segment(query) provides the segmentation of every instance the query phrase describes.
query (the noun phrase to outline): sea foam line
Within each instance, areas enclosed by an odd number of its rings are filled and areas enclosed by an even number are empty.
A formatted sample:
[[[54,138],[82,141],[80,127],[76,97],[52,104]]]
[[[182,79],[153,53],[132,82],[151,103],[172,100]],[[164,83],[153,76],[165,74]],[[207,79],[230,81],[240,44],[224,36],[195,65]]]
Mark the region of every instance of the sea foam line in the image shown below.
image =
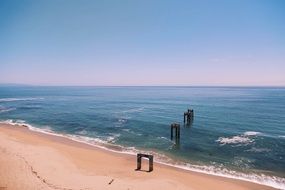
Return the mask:
[[[144,110],[146,108],[143,107],[139,107],[141,108],[133,108],[126,110],[121,111],[118,113],[131,113],[140,112]]]
[[[53,131],[49,128],[41,129],[33,126],[29,124],[22,120],[15,120],[17,121],[9,120],[5,121],[0,121],[0,123],[9,124],[15,126],[17,125],[26,127],[30,130],[46,134],[65,138],[70,139],[74,141],[86,144],[102,149],[122,154],[135,155],[140,152],[140,153],[144,153],[153,154],[156,158],[155,162],[168,166],[174,167],[190,171],[207,174],[234,179],[236,179],[255,183],[268,186],[279,189],[285,190],[285,178],[274,176],[269,176],[262,174],[259,175],[254,173],[248,174],[243,173],[227,169],[223,167],[219,167],[211,165],[208,166],[196,165],[188,163],[179,162],[175,162],[168,157],[151,151],[145,151],[139,150],[134,147],[125,147],[118,145],[114,145],[121,148],[120,151],[109,148],[103,145],[111,144],[107,142],[98,138],[93,138],[79,135],[61,134],[57,133]],[[113,144],[110,145],[114,146]]]
[[[0,98],[0,102],[7,102],[20,101],[24,101],[39,100],[43,99],[45,98],[32,97],[30,98]]]
[[[0,106],[0,113],[3,113],[13,111],[17,109],[15,108],[1,108]]]

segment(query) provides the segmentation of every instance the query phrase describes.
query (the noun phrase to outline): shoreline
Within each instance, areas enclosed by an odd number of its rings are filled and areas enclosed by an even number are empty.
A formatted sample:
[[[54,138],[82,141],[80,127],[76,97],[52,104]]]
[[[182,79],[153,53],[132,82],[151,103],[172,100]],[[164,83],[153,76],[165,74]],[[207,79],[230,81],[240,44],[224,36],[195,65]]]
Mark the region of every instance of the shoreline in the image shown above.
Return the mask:
[[[217,168],[214,166],[202,166],[190,164],[182,162],[176,162],[170,158],[162,154],[151,151],[139,150],[131,147],[131,149],[123,147],[123,146],[109,143],[101,140],[102,139],[93,138],[77,135],[58,133],[54,131],[49,128],[43,128],[35,127],[31,124],[27,123],[23,120],[16,120],[15,122],[12,120],[6,120],[4,121],[0,121],[0,125],[2,124],[6,124],[14,126],[19,126],[24,127],[31,131],[38,133],[44,134],[50,136],[54,136],[62,138],[80,143],[97,148],[97,149],[115,153],[122,155],[127,155],[136,156],[137,153],[142,153],[151,154],[155,156],[154,162],[161,165],[166,166],[184,171],[188,171],[212,176],[216,176],[220,177],[248,182],[266,186],[271,187],[277,189],[285,189],[284,178],[274,176],[266,175],[255,173],[244,173],[238,172],[224,168]]]
[[[10,137],[18,142],[17,147],[24,149],[25,146],[43,146],[53,150],[56,150],[57,154],[50,154],[61,159],[55,159],[55,162],[62,164],[59,160],[66,159],[70,162],[69,164],[74,166],[66,166],[67,170],[71,170],[83,180],[87,180],[90,187],[95,189],[100,187],[104,189],[111,188],[107,183],[101,183],[107,181],[104,179],[97,179],[99,176],[110,176],[115,182],[119,181],[121,184],[114,189],[126,189],[127,186],[132,187],[129,189],[140,189],[152,187],[170,189],[229,189],[229,187],[232,189],[275,189],[271,187],[254,183],[241,180],[211,175],[193,171],[191,171],[155,162],[154,167],[154,171],[150,173],[146,172],[135,171],[136,165],[136,156],[118,152],[113,152],[102,148],[75,141],[65,137],[46,134],[30,130],[27,126],[25,127],[17,125],[0,124],[0,133],[2,141],[10,146],[8,141]],[[68,186],[69,184],[63,183],[54,178],[49,172],[45,171],[46,167],[43,163],[39,163],[39,159],[34,158],[30,151],[31,155],[27,156],[20,155],[27,160],[32,160],[40,168],[38,173],[45,173],[43,179],[46,181],[52,181],[52,184],[60,184],[60,186]],[[51,161],[51,164],[60,173],[64,173],[66,178],[70,178],[64,169],[56,168]],[[96,178],[96,182],[97,186],[95,188],[93,180],[89,181],[90,175],[85,174],[92,174],[92,178]],[[79,187],[81,184],[74,184],[68,187],[72,189]],[[23,150],[22,154],[26,154],[27,150]],[[148,166],[144,163],[143,163],[143,168]],[[87,156],[76,156],[84,154]],[[93,163],[97,161],[101,164]],[[106,175],[105,169],[108,171]],[[37,142],[37,145],[32,144]],[[0,182],[0,186],[2,186],[1,181]],[[121,166],[127,166],[125,168]]]

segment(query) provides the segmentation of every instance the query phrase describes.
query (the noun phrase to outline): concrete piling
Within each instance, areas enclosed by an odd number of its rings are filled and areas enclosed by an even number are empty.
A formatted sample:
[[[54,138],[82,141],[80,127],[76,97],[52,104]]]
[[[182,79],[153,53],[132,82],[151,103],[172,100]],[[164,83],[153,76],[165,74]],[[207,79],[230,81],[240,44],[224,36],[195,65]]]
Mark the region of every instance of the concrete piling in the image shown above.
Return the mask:
[[[176,141],[179,140],[180,140],[180,125],[176,123],[172,123],[174,124],[171,124],[171,140],[173,140],[173,129],[175,129],[175,137]]]
[[[185,124],[185,121],[188,126],[192,121],[194,117],[194,113],[193,109],[188,109],[187,112],[184,112],[184,122]]]
[[[141,170],[141,165],[142,159],[143,157],[148,158],[149,162],[149,168],[148,172],[154,171],[153,170],[153,155],[143,154],[142,153],[138,153],[137,156],[137,169],[135,170]]]

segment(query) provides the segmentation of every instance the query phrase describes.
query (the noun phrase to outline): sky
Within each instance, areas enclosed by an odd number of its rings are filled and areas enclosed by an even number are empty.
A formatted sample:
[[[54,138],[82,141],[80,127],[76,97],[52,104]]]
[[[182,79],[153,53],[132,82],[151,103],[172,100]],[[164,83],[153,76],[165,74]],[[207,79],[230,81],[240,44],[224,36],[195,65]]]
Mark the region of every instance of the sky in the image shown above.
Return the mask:
[[[62,85],[89,85],[134,86],[138,85],[149,86],[163,85],[170,86],[180,85],[233,86],[285,86],[285,0],[279,0],[180,0],[119,0],[0,0],[0,84]]]

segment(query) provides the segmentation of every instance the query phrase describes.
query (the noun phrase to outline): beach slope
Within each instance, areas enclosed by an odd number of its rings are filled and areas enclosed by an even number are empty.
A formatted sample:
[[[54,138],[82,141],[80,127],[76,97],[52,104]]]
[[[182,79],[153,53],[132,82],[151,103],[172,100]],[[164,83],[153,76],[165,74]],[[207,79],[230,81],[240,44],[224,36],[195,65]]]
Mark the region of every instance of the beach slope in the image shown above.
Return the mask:
[[[20,126],[14,126],[7,124],[0,124],[0,190],[36,190],[40,189],[89,190],[102,190],[106,189],[123,190],[131,190],[135,189],[139,190],[154,189],[172,190],[176,189],[215,190],[247,190],[251,189],[262,190],[268,190],[273,188],[239,180],[231,179],[193,172],[180,169],[155,163],[153,172],[135,171],[136,165],[136,158],[135,156],[112,152],[88,145],[70,140],[66,138],[35,132],[30,130],[26,127]],[[148,168],[147,162],[143,162],[143,170]]]

